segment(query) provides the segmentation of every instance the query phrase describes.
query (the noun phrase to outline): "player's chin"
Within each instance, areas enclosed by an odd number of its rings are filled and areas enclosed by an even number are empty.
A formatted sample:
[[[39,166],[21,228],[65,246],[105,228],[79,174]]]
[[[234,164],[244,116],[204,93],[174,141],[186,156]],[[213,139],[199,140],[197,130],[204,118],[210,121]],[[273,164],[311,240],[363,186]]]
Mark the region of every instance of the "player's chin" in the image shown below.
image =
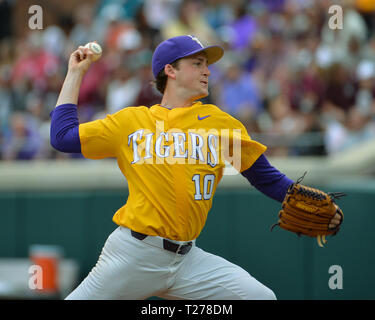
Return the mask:
[[[208,89],[203,89],[201,90],[200,90],[197,94],[195,98],[195,100],[201,99],[207,97],[209,94]]]

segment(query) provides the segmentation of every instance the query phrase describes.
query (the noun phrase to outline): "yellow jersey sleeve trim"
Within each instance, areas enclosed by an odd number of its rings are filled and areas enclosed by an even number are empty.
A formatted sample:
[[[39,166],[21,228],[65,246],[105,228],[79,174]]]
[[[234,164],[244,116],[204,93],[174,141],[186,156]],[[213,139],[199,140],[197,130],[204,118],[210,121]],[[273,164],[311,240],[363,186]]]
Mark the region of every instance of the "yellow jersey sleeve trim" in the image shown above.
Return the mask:
[[[254,144],[254,148],[252,153],[250,157],[250,162],[246,165],[242,167],[240,173],[250,168],[255,162],[267,149],[267,147],[253,140],[252,141]]]
[[[112,115],[108,114],[104,119],[100,119],[84,123],[79,125],[79,134],[81,145],[81,152],[87,159],[100,159],[113,157],[117,157],[120,145],[123,144],[124,135],[122,131],[122,127],[124,122],[125,112],[126,111],[122,110]]]

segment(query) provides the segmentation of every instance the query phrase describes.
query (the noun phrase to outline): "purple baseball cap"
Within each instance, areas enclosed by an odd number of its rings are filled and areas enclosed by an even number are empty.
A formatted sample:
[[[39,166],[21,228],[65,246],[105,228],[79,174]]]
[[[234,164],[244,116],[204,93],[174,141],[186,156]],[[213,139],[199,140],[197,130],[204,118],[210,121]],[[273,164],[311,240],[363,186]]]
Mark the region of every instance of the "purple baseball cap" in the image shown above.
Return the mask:
[[[216,62],[222,57],[224,53],[224,49],[220,46],[216,45],[204,47],[201,43],[195,36],[189,35],[184,35],[171,38],[164,41],[158,45],[153,54],[152,61],[152,69],[155,79],[160,71],[164,69],[165,65],[170,64],[179,59],[182,58],[193,55],[200,52],[205,52],[207,56],[207,60],[209,65]]]

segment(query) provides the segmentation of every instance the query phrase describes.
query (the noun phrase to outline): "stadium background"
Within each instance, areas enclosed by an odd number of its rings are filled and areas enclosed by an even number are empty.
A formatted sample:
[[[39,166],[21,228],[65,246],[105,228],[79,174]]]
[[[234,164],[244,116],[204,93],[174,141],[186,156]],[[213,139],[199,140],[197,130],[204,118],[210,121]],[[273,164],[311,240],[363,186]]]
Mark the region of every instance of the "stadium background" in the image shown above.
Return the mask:
[[[305,183],[330,191],[344,191],[349,196],[339,201],[346,217],[342,232],[328,242],[326,248],[319,248],[313,239],[301,238],[280,230],[268,231],[275,221],[280,205],[256,191],[239,175],[226,175],[219,188],[205,228],[198,242],[206,250],[220,255],[242,266],[258,279],[274,290],[279,299],[374,299],[372,289],[375,284],[373,244],[375,240],[371,207],[375,191],[374,169],[375,157],[375,39],[374,34],[375,6],[371,0],[346,1],[278,0],[235,1],[149,0],[57,1],[2,0],[0,4],[0,297],[5,298],[25,298],[40,299],[56,297],[27,288],[29,256],[35,244],[58,246],[62,262],[67,264],[57,297],[63,297],[95,264],[104,241],[115,226],[111,220],[113,213],[127,200],[127,186],[113,160],[92,161],[52,150],[49,141],[50,111],[54,108],[66,71],[68,57],[75,47],[96,39],[104,49],[103,58],[93,65],[85,77],[80,91],[79,112],[80,122],[90,121],[131,105],[151,105],[160,101],[160,97],[150,84],[151,78],[150,62],[153,49],[162,39],[181,34],[195,34],[204,44],[219,43],[226,48],[224,59],[211,68],[210,96],[204,101],[216,104],[242,121],[253,138],[268,146],[267,155],[274,166],[294,180],[308,170]],[[343,8],[343,29],[332,30],[328,27],[329,7],[337,3]],[[28,8],[37,3],[43,10],[43,30],[30,30]],[[342,266],[343,274],[343,289],[331,289],[329,268],[334,265]]]

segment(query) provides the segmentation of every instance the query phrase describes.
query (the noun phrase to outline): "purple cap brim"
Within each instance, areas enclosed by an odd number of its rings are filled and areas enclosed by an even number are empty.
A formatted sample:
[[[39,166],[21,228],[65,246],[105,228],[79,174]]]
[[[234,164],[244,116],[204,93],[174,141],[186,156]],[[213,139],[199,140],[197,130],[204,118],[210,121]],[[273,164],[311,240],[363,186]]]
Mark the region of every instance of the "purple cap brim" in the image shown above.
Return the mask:
[[[201,44],[198,39],[193,36],[190,35],[186,36],[178,36],[164,41],[155,49],[152,60],[152,72],[156,78],[159,73],[166,65],[174,62],[179,59],[188,57],[196,54],[201,52],[205,52],[207,59],[208,66],[218,61],[224,54],[224,50],[221,46],[215,45],[204,47]]]
[[[221,59],[224,54],[224,50],[222,47],[215,45],[211,46],[205,47],[204,48],[198,49],[180,57],[176,59],[185,58],[201,52],[205,52],[206,54],[208,66],[216,62]]]

